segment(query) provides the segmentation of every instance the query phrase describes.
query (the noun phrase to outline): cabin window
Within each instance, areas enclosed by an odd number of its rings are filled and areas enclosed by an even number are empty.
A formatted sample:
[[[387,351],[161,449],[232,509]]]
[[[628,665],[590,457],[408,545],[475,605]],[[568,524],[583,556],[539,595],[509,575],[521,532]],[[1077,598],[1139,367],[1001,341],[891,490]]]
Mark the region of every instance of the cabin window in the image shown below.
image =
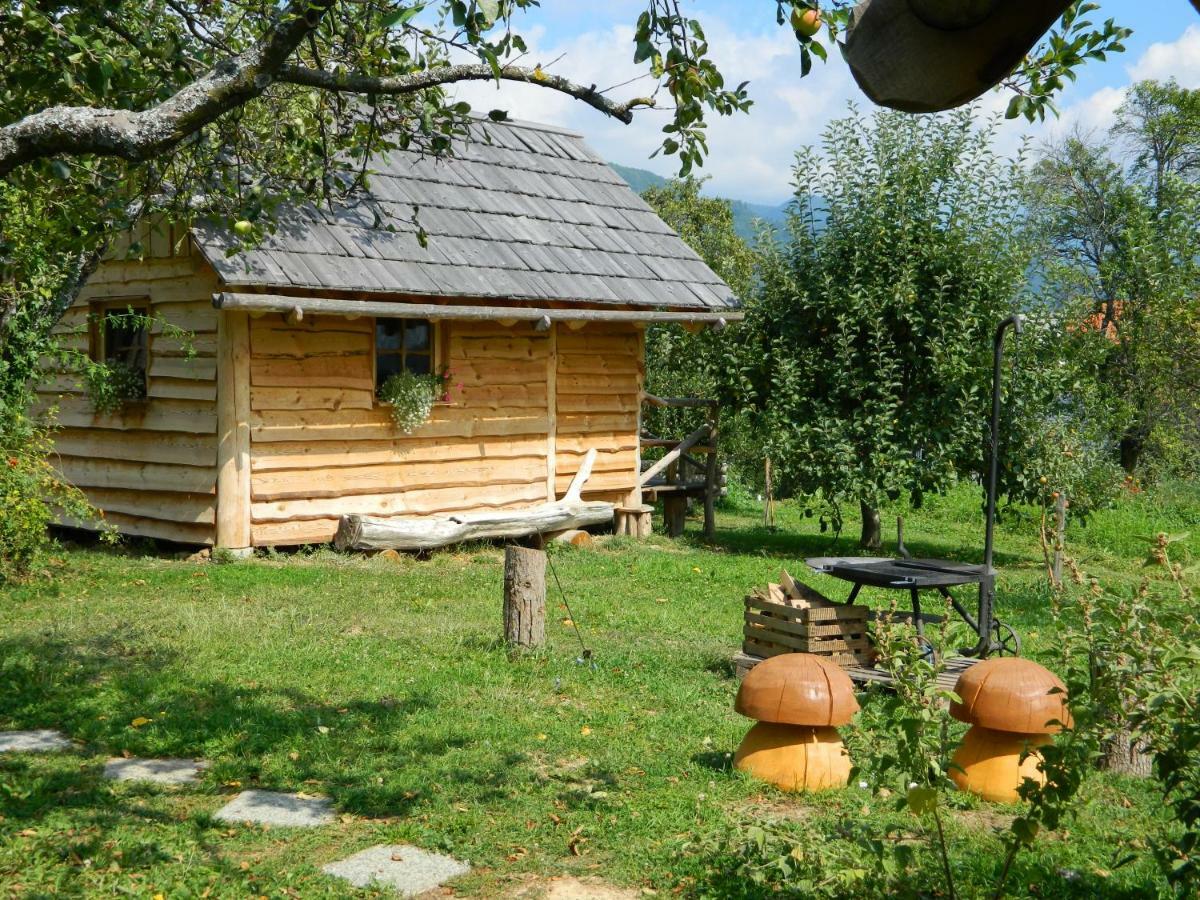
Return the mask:
[[[409,371],[415,374],[426,375],[434,372],[434,355],[435,339],[433,322],[423,319],[378,318],[376,322],[375,335],[375,383],[377,391],[390,376],[402,371]]]
[[[150,312],[148,303],[139,304],[123,301],[115,303],[102,304],[92,310],[92,359],[113,367],[121,367],[135,379],[140,379],[144,396],[148,363],[148,336],[146,321]]]

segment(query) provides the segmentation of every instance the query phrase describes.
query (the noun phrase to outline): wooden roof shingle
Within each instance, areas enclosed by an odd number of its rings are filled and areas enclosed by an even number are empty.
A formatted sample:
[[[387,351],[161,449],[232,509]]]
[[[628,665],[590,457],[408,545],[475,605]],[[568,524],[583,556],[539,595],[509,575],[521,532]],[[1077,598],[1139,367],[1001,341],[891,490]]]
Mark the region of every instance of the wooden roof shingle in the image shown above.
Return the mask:
[[[211,224],[199,223],[192,230],[197,245],[227,287],[286,288],[504,300],[643,306],[660,309],[735,310],[740,305],[729,288],[575,132],[531,123],[478,121],[449,157],[435,158],[400,150],[375,160],[369,198],[331,210],[308,207],[279,215],[277,230],[255,247],[230,254],[239,244],[230,234]],[[412,215],[415,204],[418,225],[428,234],[428,246],[421,247]],[[377,227],[372,209],[381,210],[385,220]]]

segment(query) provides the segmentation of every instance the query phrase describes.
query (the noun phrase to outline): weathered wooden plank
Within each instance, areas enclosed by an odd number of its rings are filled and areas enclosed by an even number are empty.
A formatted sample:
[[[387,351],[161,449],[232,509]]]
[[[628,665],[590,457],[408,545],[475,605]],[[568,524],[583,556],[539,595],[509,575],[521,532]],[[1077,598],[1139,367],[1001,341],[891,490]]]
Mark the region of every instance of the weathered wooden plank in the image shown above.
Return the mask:
[[[90,503],[107,514],[118,513],[147,518],[183,523],[212,525],[215,521],[215,500],[213,495],[155,491],[143,489],[134,490],[88,487],[85,492]]]
[[[374,377],[371,367],[371,357],[368,351],[355,355],[293,359],[252,357],[250,365],[251,384],[257,387],[316,387],[341,388],[374,391]]]
[[[329,517],[325,518],[280,522],[252,523],[251,538],[253,546],[286,546],[327,543],[333,540],[339,522],[338,518]]]
[[[627,430],[631,433],[635,433],[637,421],[635,413],[612,413],[594,414],[565,413],[560,410],[558,414],[558,434],[589,434],[601,432]]]
[[[588,483],[587,491],[627,491],[636,483],[631,471],[607,471],[594,473]],[[556,492],[561,493],[566,487],[574,473],[569,471],[561,471],[556,474],[555,486]]]
[[[200,381],[170,378],[150,378],[147,389],[147,396],[151,398],[188,399],[215,402],[217,390],[215,381]]]
[[[633,371],[626,374],[593,375],[565,374],[560,371],[558,375],[558,395],[561,397],[565,395],[596,394],[607,393],[637,396],[637,375]]]
[[[216,430],[216,404],[202,401],[161,399],[130,405],[121,414],[97,415],[86,398],[81,396],[64,396],[56,402],[59,409],[57,421],[63,426],[89,428],[102,428],[118,430],[172,431],[198,434],[213,434]],[[54,401],[51,396],[45,400]],[[37,408],[45,408],[43,403]]]
[[[297,469],[326,469],[335,467],[398,464],[406,465],[435,462],[449,463],[462,460],[489,460],[499,463],[512,459],[536,455],[545,451],[545,439],[539,436],[520,436],[457,441],[438,438],[402,437],[391,440],[347,441],[309,441],[254,443],[251,448],[252,472]]]
[[[152,334],[149,341],[150,353],[152,359],[165,356],[178,357],[193,356],[197,358],[215,359],[217,348],[216,334],[196,334],[178,338],[163,334]]]
[[[105,516],[106,521],[123,534],[151,538],[185,544],[202,545],[212,545],[214,538],[213,526],[205,524],[189,524],[139,517],[115,512]],[[63,525],[91,530],[95,530],[94,523],[77,521],[61,515],[58,520]]]
[[[345,354],[370,354],[373,345],[369,334],[354,332],[309,332],[291,329],[287,330],[260,328],[255,328],[250,335],[250,344],[253,356],[261,358],[315,358],[337,356]]]
[[[425,490],[411,490],[388,494],[351,495],[346,497],[254,502],[251,508],[252,521],[256,523],[297,519],[338,517],[352,514],[372,516],[421,515],[485,508],[496,508],[518,504],[532,505],[545,499],[545,476],[530,482],[494,483],[485,491],[472,487],[436,488]]]
[[[556,447],[558,455],[569,454],[583,455],[591,446],[611,452],[636,450],[638,446],[637,434],[632,428],[619,431],[596,431],[583,434],[564,434],[560,431],[557,438]]]
[[[115,488],[202,494],[215,494],[215,470],[211,467],[72,457],[59,455],[51,459],[51,463],[71,484],[81,487]]]
[[[548,394],[546,380],[546,372],[542,369],[535,378],[520,384],[494,384],[483,386],[464,385],[460,390],[454,386],[458,383],[453,381],[450,390],[451,402],[455,405],[476,409],[534,408],[546,410]]]
[[[185,277],[199,271],[198,262],[193,258],[158,261],[103,262],[89,280],[89,286],[95,285],[121,283],[128,284],[135,281],[151,281]]]
[[[152,357],[150,363],[148,374],[152,377],[172,378],[179,379],[213,381],[216,377],[216,359],[201,357],[188,358]]]
[[[635,414],[640,404],[639,399],[634,391],[621,394],[617,393],[595,394],[565,394],[559,393],[557,407],[560,415],[578,413],[624,413]]]
[[[214,467],[216,462],[216,442],[214,436],[93,429],[64,428],[54,435],[55,452],[68,456],[88,458]]]
[[[250,418],[253,441],[351,440],[389,440],[399,435],[385,407],[368,410],[260,410],[252,411]],[[479,411],[437,406],[432,420],[418,427],[413,433],[416,437],[479,437],[509,435],[546,434],[548,423],[546,415],[530,415],[531,410],[489,411],[487,415],[479,415]]]
[[[319,409],[331,410],[348,409],[372,409],[375,405],[374,391],[368,390],[322,386],[302,387],[269,387],[253,386],[250,395],[251,410],[286,410]]]
[[[456,333],[451,336],[449,352],[450,360],[544,360],[549,352],[548,341],[544,335],[517,338],[477,337]]]
[[[390,493],[404,490],[461,487],[487,487],[494,484],[533,481],[545,472],[544,454],[499,460],[482,460],[439,461],[427,464],[406,463],[397,465],[348,466],[322,470],[316,477],[311,469],[253,472],[252,491],[254,500],[270,500],[290,498],[324,498],[361,494]]]
[[[576,353],[568,356],[560,354],[559,375],[636,375],[639,371],[639,366],[635,358],[631,356],[610,357],[596,354]]]

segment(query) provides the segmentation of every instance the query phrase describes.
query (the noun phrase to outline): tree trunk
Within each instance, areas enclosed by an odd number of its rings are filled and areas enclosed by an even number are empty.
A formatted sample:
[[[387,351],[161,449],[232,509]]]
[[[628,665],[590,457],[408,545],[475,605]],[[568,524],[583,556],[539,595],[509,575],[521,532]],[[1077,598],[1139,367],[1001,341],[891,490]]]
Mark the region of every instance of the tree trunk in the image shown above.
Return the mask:
[[[862,522],[860,545],[863,549],[877,550],[882,546],[880,512],[865,502],[860,501],[860,507]]]
[[[1145,748],[1135,741],[1127,728],[1121,728],[1104,744],[1102,766],[1104,770],[1118,774],[1145,778],[1152,774],[1152,758]]]
[[[506,642],[515,647],[540,647],[545,643],[546,555],[543,551],[510,545],[505,550],[503,619]]]
[[[1145,429],[1139,427],[1128,431],[1121,437],[1119,445],[1119,459],[1122,469],[1128,474],[1132,474],[1136,469],[1145,446],[1147,435]]]

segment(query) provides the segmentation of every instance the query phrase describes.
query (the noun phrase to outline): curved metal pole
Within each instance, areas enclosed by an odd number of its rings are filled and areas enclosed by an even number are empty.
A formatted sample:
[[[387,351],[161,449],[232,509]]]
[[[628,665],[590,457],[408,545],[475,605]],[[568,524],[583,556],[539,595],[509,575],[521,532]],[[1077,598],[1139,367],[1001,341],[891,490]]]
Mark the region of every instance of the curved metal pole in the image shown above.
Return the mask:
[[[992,567],[994,548],[994,530],[998,485],[999,453],[999,435],[1001,404],[1002,352],[1005,331],[1011,326],[1015,335],[1021,334],[1024,318],[1020,314],[1011,316],[999,323],[994,338],[992,404],[988,450],[988,473],[985,520],[984,570],[980,584],[978,626],[980,639],[967,655],[986,657],[991,650],[991,632],[993,620],[994,572]]]

